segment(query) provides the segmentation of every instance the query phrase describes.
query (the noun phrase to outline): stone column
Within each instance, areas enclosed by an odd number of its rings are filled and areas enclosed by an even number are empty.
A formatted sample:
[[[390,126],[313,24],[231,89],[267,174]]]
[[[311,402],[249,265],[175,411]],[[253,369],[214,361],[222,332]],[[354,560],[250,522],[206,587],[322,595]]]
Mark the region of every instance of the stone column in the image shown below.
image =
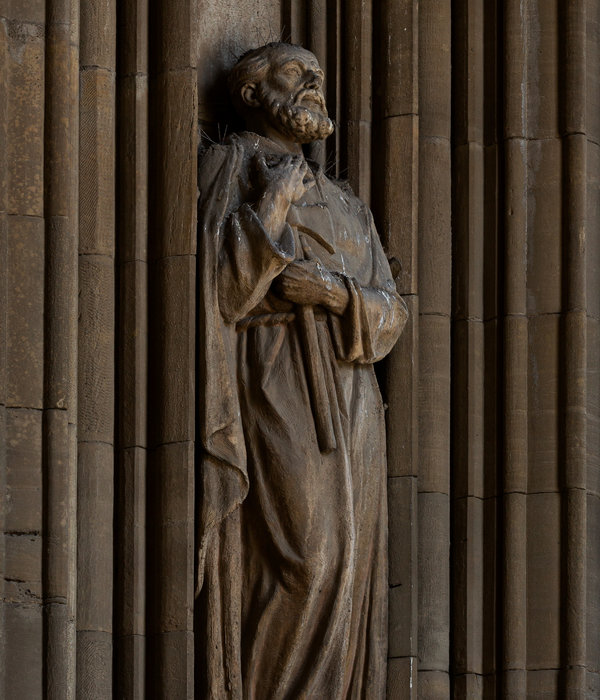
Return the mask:
[[[245,49],[283,37],[312,48],[327,70],[327,106],[339,125],[334,138],[311,154],[370,202],[386,250],[403,263],[396,283],[411,311],[410,326],[378,374],[387,409],[390,551],[389,698],[600,696],[600,176],[600,0],[496,1],[317,0],[313,2],[230,0],[126,0],[0,2],[0,525],[0,696],[13,698],[146,697],[192,698],[196,684],[194,616],[195,516],[195,418],[203,387],[196,387],[196,169],[199,123],[205,142],[222,139],[229,113],[221,75]]]

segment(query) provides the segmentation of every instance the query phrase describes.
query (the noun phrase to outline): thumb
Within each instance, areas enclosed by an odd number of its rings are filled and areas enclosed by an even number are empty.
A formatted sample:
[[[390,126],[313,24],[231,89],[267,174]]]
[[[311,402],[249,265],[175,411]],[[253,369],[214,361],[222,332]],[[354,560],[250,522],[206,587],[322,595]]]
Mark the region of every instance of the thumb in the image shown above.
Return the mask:
[[[269,168],[266,162],[264,153],[258,153],[255,157],[255,165],[260,175],[265,176]]]

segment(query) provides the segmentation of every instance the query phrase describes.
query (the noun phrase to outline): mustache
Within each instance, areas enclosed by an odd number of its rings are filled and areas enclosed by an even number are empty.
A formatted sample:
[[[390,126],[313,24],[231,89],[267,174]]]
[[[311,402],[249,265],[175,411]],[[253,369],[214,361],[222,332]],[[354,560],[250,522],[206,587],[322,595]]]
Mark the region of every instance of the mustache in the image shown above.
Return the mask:
[[[300,90],[295,97],[294,102],[295,105],[299,105],[306,98],[313,102],[326,114],[327,110],[324,97],[322,93],[318,90],[311,88]]]

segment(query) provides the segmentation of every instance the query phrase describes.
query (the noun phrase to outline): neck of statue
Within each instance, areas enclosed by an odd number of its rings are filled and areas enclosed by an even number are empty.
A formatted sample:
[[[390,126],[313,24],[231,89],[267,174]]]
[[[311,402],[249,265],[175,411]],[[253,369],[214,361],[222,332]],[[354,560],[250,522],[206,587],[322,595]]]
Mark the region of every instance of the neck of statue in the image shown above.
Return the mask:
[[[253,132],[268,139],[277,145],[286,152],[293,154],[303,154],[301,145],[291,137],[282,133],[270,124],[263,121],[256,120],[256,121],[247,123],[248,129]]]

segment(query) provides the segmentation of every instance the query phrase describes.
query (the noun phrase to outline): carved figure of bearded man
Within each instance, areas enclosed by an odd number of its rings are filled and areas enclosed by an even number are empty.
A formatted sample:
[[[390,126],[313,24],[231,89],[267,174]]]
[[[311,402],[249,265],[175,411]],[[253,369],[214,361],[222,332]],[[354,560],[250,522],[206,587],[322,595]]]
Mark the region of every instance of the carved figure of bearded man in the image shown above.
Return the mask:
[[[206,348],[200,359],[200,433],[203,451],[199,469],[200,505],[199,607],[206,638],[199,661],[206,697],[263,700],[290,698],[382,698],[385,694],[387,642],[387,525],[384,409],[372,364],[390,352],[405,323],[408,311],[399,297],[369,209],[349,189],[329,179],[320,167],[303,156],[301,144],[328,137],[333,131],[322,91],[323,73],[314,54],[298,46],[275,42],[242,55],[230,74],[231,97],[249,129],[206,151],[201,160],[199,180],[200,346]]]

